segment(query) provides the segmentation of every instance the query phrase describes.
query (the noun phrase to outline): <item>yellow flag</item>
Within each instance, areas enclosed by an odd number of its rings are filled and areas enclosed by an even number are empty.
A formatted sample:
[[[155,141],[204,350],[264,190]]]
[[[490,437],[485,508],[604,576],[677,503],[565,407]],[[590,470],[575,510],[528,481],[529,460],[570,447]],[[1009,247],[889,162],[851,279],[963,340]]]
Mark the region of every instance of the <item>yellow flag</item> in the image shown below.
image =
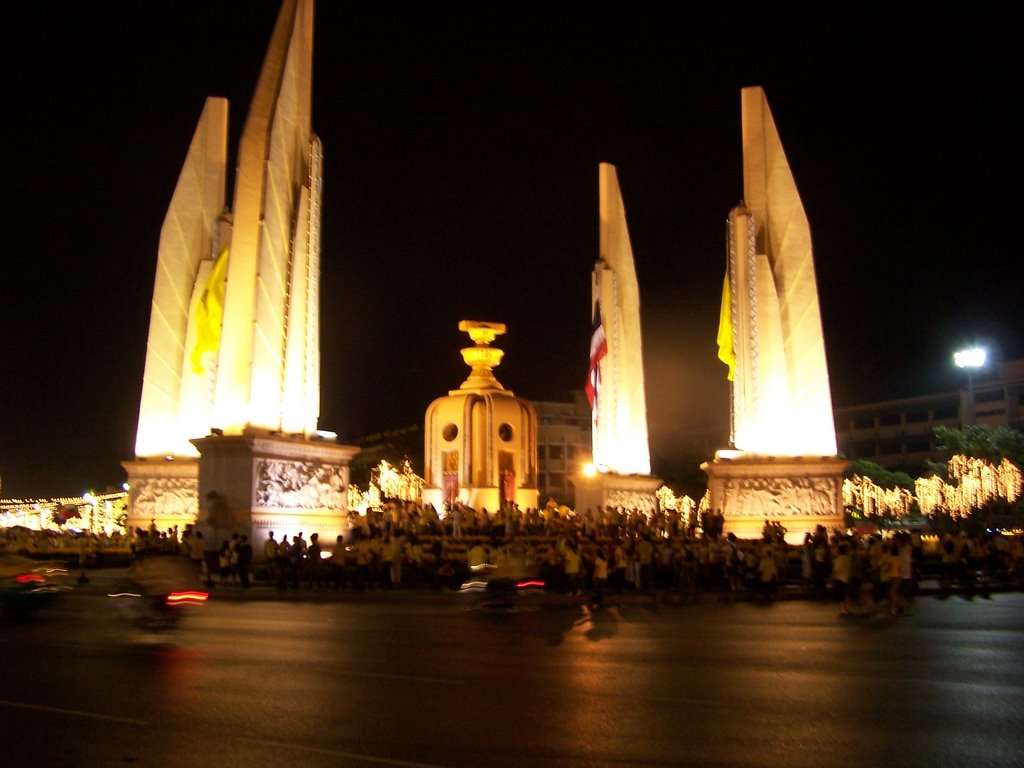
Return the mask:
[[[202,294],[196,308],[195,320],[197,341],[191,356],[192,371],[201,374],[204,370],[203,359],[207,352],[216,353],[219,349],[225,291],[225,283],[228,259],[228,248],[225,247],[215,261]]]
[[[720,320],[717,337],[717,341],[719,349],[718,354],[719,359],[728,366],[728,381],[734,381],[736,363],[731,312],[731,292],[728,271],[725,276],[720,314]]]

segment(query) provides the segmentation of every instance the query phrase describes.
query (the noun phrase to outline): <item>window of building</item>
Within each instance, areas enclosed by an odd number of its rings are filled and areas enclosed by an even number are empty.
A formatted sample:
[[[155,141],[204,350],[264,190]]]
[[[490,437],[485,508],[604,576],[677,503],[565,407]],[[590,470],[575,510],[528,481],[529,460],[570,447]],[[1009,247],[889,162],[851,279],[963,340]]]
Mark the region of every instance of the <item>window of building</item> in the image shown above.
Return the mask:
[[[976,416],[980,417],[1005,416],[1006,412],[1004,407],[987,407],[985,408],[976,408]]]
[[[548,458],[553,460],[557,460],[562,459],[563,455],[563,445],[548,445]]]
[[[888,439],[879,441],[878,448],[880,455],[889,455],[900,454],[902,451],[902,441],[898,439]]]
[[[930,439],[928,435],[914,435],[906,437],[905,442],[907,451],[916,453],[923,452],[928,452],[930,449]]]
[[[998,389],[996,390],[984,391],[975,393],[975,403],[999,402],[1004,400],[1003,391]]]
[[[862,458],[875,456],[876,448],[873,441],[856,441],[853,446],[853,453],[856,458]]]

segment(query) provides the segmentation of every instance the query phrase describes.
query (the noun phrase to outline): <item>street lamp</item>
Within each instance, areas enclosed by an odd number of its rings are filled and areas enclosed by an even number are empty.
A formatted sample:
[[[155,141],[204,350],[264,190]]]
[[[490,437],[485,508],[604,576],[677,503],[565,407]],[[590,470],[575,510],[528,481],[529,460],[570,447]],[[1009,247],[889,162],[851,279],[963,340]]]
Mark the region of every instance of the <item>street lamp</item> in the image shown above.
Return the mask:
[[[968,378],[968,406],[963,423],[974,425],[976,419],[975,408],[975,400],[973,386],[973,371],[986,365],[987,351],[981,347],[972,347],[955,352],[953,358],[956,366],[966,370]]]

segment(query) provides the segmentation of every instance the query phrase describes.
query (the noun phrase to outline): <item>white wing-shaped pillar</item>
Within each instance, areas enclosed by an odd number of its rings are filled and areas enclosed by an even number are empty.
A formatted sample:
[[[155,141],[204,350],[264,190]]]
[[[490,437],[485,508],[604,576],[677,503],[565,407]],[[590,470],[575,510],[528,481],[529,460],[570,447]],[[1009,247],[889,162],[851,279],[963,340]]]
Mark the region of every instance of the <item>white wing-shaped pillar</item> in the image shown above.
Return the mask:
[[[228,131],[228,102],[224,99],[211,97],[206,101],[161,229],[135,451],[137,457],[196,456],[197,452],[189,439],[209,433],[210,408],[195,407],[195,393],[210,388],[209,375],[192,372],[189,353],[196,342],[191,320],[198,291],[204,286],[215,256],[212,250],[218,219],[224,208],[226,181]],[[209,404],[209,395],[200,399]]]
[[[755,454],[790,456],[835,456],[836,439],[809,224],[763,90],[753,86],[742,90],[744,202],[730,213],[728,267],[731,292],[731,316],[736,363],[733,391],[733,439],[736,449]]]
[[[316,334],[289,329],[289,312],[296,320],[317,323],[316,288],[310,285],[319,280],[319,208],[320,172],[319,143],[311,130],[311,81],[313,38],[313,3],[309,0],[285,0],[277,21],[241,137],[233,209],[233,228],[214,408],[213,425],[227,434],[241,434],[249,428],[312,433],[316,430],[310,398],[318,398],[319,373],[317,352],[304,348]],[[285,405],[285,394],[303,400],[298,406]],[[297,388],[296,371],[305,379]]]
[[[592,279],[592,299],[594,310],[599,305],[608,351],[599,364],[599,383],[596,394],[593,429],[593,462],[600,470],[621,474],[649,474],[651,470],[647,424],[639,291],[623,201],[615,167],[603,162],[599,169],[600,257],[594,268]]]

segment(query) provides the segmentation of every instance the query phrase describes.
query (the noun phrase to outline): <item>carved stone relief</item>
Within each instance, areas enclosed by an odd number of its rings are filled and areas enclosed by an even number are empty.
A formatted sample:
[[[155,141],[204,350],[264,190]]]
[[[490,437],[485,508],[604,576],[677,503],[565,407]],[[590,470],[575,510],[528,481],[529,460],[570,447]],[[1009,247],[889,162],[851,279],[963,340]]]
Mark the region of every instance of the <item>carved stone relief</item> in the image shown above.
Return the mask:
[[[256,506],[267,508],[312,509],[322,508],[343,509],[346,487],[345,468],[338,465],[270,459],[264,459],[257,462]]]
[[[835,500],[839,491],[839,480],[834,478],[765,478],[729,479],[724,482],[723,493],[723,507],[731,517],[787,517],[796,515],[833,516],[837,513]]]
[[[147,519],[172,518],[195,519],[198,515],[198,479],[173,478],[136,479],[133,489],[136,493],[132,508],[134,517]]]
[[[652,494],[626,490],[610,490],[607,496],[605,505],[628,510],[637,510],[653,515],[657,510],[657,497]]]

